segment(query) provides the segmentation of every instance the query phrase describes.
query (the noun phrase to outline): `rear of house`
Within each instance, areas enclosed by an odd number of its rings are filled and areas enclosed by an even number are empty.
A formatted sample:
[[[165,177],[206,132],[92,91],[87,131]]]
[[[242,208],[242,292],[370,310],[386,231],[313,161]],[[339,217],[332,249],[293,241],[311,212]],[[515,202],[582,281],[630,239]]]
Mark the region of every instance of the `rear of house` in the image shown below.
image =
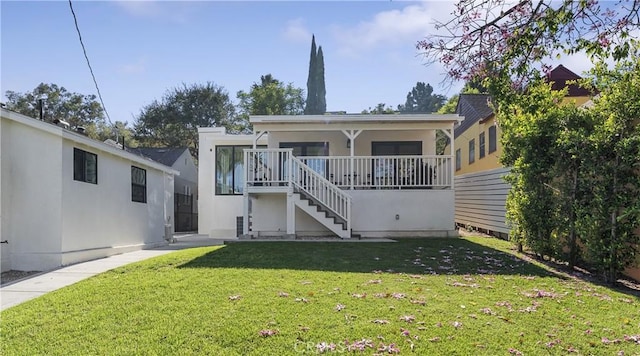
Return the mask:
[[[2,254],[2,270],[47,270],[65,265],[138,249],[154,247],[165,244],[165,227],[173,214],[173,182],[176,171],[155,162],[57,126],[3,109],[0,124],[0,188],[1,204],[0,235]]]
[[[218,129],[200,129],[201,232],[212,235],[229,234],[235,228],[238,234],[250,237],[275,236],[336,236],[347,238],[359,235],[369,237],[415,236],[445,236],[454,234],[453,154],[435,155],[435,134],[438,129],[453,138],[453,125],[462,119],[456,115],[426,115],[360,115],[252,116],[254,134],[241,136],[226,135]],[[203,220],[216,220],[216,224],[207,224]],[[205,193],[205,185],[212,189]]]

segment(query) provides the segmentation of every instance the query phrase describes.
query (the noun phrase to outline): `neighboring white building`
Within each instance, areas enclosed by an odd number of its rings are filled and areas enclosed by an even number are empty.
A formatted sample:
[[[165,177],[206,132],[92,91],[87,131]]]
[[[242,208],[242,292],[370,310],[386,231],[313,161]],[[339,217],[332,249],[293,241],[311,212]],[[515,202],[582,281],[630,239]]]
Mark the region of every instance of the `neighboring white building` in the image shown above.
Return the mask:
[[[319,236],[330,235],[348,238],[357,235],[368,237],[428,236],[447,236],[455,234],[454,219],[454,147],[445,155],[435,155],[436,130],[441,130],[452,140],[454,125],[463,118],[455,115],[419,114],[402,115],[319,115],[297,116],[253,116],[250,120],[254,129],[254,135],[226,135],[223,129],[203,128],[199,130],[200,160],[200,232],[214,236],[234,236],[239,227],[237,222],[242,221],[242,234],[248,236]]]
[[[198,229],[198,205],[197,201],[198,191],[198,170],[193,157],[188,148],[184,147],[180,148],[155,147],[151,148],[142,148],[127,148],[129,151],[140,154],[148,158],[172,168],[180,173],[179,176],[175,177],[174,188],[175,193],[174,198],[175,202],[173,223],[175,230],[180,232],[195,231]]]
[[[91,139],[78,133],[1,108],[0,133],[0,241],[8,242],[0,245],[2,270],[48,270],[61,266],[134,250],[155,247],[165,244],[165,227],[173,215],[173,189],[175,170],[139,156]]]

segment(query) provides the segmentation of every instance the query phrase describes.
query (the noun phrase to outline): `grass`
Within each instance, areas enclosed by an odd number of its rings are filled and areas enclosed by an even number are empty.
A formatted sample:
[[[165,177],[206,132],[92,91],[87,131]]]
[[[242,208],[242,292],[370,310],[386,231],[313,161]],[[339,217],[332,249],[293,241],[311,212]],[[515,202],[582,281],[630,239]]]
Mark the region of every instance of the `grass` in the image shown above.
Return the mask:
[[[181,251],[113,270],[4,311],[1,315],[1,355],[74,354],[159,354],[274,355],[331,353],[381,354],[398,353],[461,355],[474,354],[615,354],[622,350],[626,355],[640,353],[640,301],[634,296],[571,278],[560,277],[534,262],[522,259],[509,250],[509,244],[494,238],[404,240],[397,243],[246,243]]]

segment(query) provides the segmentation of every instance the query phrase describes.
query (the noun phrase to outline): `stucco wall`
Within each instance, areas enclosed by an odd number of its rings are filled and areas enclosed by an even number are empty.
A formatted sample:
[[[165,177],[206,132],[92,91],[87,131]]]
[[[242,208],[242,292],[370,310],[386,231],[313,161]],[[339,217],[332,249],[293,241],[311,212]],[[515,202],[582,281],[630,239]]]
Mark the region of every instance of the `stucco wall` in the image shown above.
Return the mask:
[[[84,259],[83,255],[92,256],[91,250],[98,250],[106,248],[124,248],[150,244],[159,244],[163,242],[165,218],[165,185],[163,172],[71,141],[65,140],[62,152],[63,162],[62,186],[63,194],[62,205],[63,209],[62,220],[62,251],[65,256],[64,264]],[[73,147],[97,154],[98,158],[98,185],[73,180]],[[133,202],[131,198],[131,165],[146,169],[147,189],[147,203]],[[172,204],[166,213],[171,213],[168,217],[172,216]]]
[[[363,131],[355,140],[354,152],[356,156],[371,156],[371,143],[375,141],[422,141],[423,155],[430,155],[435,154],[435,130],[417,130],[415,131]],[[350,150],[347,146],[347,138],[341,131],[321,131],[319,132],[270,132],[269,137],[268,148],[278,148],[281,142],[329,142],[329,156],[350,156]]]
[[[2,239],[3,233],[3,217],[2,210],[3,212],[2,204],[3,200],[2,195],[2,169],[3,153],[2,146],[2,130],[3,120],[0,119],[0,241],[5,241]],[[0,246],[0,272],[2,272],[10,269],[10,255],[9,246],[7,246],[3,242]]]
[[[352,215],[353,213],[352,227],[354,232],[366,237],[421,236],[446,236],[454,230],[454,192],[449,190],[355,190],[347,192],[353,197]],[[259,236],[277,235],[286,233],[286,194],[260,194],[257,199],[252,200],[252,215],[253,232],[259,232]],[[296,231],[298,235],[324,235],[330,233],[327,229],[310,216],[296,208]]]
[[[9,241],[2,247],[10,249],[10,268],[20,270],[42,270],[61,265],[62,209],[62,140],[49,132],[33,128],[2,118],[2,203],[3,229],[2,238]]]
[[[352,211],[353,217],[352,225],[354,232],[359,233],[363,236],[406,236],[445,235],[454,229],[454,192],[450,190],[353,190],[348,193],[352,195],[353,201]]]
[[[258,194],[252,195],[252,230],[260,236],[283,235],[286,233],[286,194],[282,193],[274,194]],[[295,227],[297,235],[304,236],[313,236],[334,235],[329,230],[313,218],[299,208],[296,208],[296,223]]]
[[[198,213],[198,205],[197,201],[198,197],[198,169],[191,154],[187,150],[176,160],[172,168],[180,172],[180,175],[175,177],[175,193],[185,194],[185,186],[188,186],[195,200],[193,206],[193,213]]]
[[[106,256],[117,253],[164,244],[164,225],[168,217],[173,216],[173,173],[159,164],[147,162],[130,154],[52,125],[14,113],[2,110],[1,150],[2,238],[8,240],[10,249],[9,266],[2,269],[31,270],[47,270],[68,264]],[[97,154],[98,158],[98,185],[73,180],[73,147]],[[131,201],[131,164],[147,170],[147,203],[135,203]]]
[[[226,135],[224,128],[200,128],[199,133],[198,192],[198,230],[200,234],[205,234],[215,237],[236,237],[236,217],[243,215],[243,195],[215,195],[215,154],[217,145],[252,145],[253,135]],[[259,141],[259,145],[266,145],[266,136]]]

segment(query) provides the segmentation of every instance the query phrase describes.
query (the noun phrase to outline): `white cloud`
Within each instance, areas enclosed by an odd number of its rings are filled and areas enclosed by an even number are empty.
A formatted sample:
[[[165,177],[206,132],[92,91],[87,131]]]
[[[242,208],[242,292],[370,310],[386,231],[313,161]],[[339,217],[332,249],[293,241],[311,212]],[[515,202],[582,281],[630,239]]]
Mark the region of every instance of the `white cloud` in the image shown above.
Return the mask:
[[[123,1],[113,1],[113,4],[119,7],[131,16],[147,18],[177,23],[186,23],[191,13],[198,10],[193,9],[199,2],[187,1],[169,1],[147,0],[128,0]]]
[[[146,59],[142,58],[137,61],[133,63],[126,63],[118,67],[118,72],[122,74],[132,75],[133,74],[140,74],[145,72],[146,70]]]
[[[137,0],[135,1],[116,1],[113,3],[120,7],[124,10],[131,15],[145,17],[153,17],[163,13],[159,3],[155,1],[145,0]]]
[[[350,28],[334,26],[333,34],[340,45],[340,53],[346,55],[353,55],[382,46],[390,46],[409,43],[413,44],[427,35],[434,32],[434,19],[450,13],[453,9],[453,2],[423,2],[403,7],[405,8],[380,12],[370,19]]]
[[[302,42],[306,43],[310,41],[312,35],[309,30],[305,27],[303,18],[299,18],[292,20],[288,21],[284,30],[283,35],[286,40],[293,42]]]

